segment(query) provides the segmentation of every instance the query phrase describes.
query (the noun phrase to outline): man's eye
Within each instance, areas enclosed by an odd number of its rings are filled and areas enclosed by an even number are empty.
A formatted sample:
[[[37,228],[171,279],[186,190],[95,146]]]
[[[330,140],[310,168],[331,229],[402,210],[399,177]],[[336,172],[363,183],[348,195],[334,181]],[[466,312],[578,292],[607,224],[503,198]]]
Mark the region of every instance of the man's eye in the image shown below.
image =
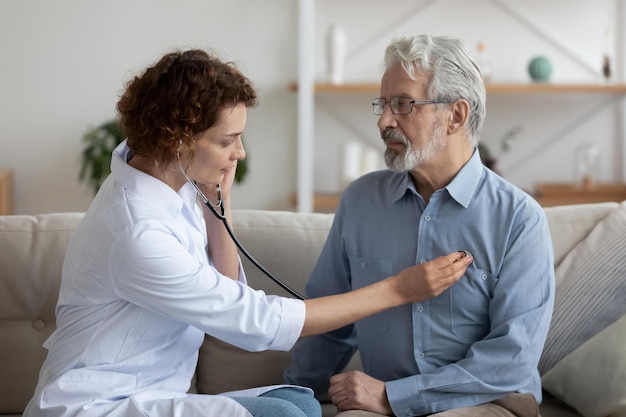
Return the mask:
[[[409,105],[410,107],[410,100],[403,99],[398,101],[398,107],[402,109],[406,109]]]

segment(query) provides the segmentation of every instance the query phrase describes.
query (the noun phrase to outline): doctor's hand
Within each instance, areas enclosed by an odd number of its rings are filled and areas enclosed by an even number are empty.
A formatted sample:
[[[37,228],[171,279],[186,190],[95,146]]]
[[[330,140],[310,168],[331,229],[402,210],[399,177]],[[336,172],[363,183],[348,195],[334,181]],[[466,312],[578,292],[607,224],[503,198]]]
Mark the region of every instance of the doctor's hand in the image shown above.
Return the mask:
[[[226,206],[230,199],[230,195],[232,187],[234,183],[235,174],[236,170],[236,166],[235,166],[224,173],[222,180],[219,185],[221,189],[221,197],[224,201]],[[217,188],[218,184],[206,184],[196,183],[200,189],[207,197],[212,202],[215,207],[219,201],[219,197],[217,192]]]
[[[438,296],[455,283],[464,275],[467,268],[473,261],[473,257],[467,253],[461,252],[453,252],[430,261],[407,268],[403,270],[394,277],[397,281],[399,286],[398,294],[404,294],[408,297],[406,302],[411,303],[424,301]]]
[[[330,384],[328,392],[332,402],[340,411],[353,410],[363,410],[385,415],[394,415],[388,400],[385,388],[385,383],[359,371],[352,371],[335,375],[330,380]]]
[[[302,337],[324,333],[346,325],[397,306],[424,301],[439,295],[461,278],[472,261],[472,257],[462,252],[455,252],[427,262],[404,269],[397,274],[363,287],[358,288],[348,292],[305,300],[306,310],[305,322],[300,335]]]
[[[221,183],[221,186],[224,199],[230,199],[230,193],[234,182],[236,170],[236,166],[231,169],[228,170],[224,175],[224,177]]]

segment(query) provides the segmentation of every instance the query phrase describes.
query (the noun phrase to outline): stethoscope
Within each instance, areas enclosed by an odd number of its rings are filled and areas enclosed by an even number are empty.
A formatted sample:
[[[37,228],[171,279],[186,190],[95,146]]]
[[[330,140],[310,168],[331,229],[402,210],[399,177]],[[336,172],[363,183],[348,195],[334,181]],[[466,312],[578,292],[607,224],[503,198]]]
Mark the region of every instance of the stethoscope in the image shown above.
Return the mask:
[[[219,183],[216,187],[218,201],[215,205],[209,200],[196,184],[186,173],[182,165],[178,150],[177,155],[180,170],[189,183],[193,186],[204,203],[217,218],[222,221],[229,235],[237,247],[253,265],[257,268],[273,281],[296,298],[303,300],[306,298],[303,296],[276,277],[254,258],[243,246],[235,236],[226,218],[221,189],[221,185]]]

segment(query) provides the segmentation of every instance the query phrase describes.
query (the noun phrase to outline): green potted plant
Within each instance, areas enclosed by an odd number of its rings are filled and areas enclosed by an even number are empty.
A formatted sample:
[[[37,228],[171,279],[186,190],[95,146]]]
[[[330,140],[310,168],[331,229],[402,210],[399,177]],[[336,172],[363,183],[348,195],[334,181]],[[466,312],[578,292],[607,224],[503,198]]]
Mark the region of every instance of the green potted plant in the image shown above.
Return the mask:
[[[82,142],[84,145],[81,156],[81,167],[79,175],[79,179],[88,183],[93,189],[95,195],[110,172],[111,157],[114,148],[126,138],[117,119],[112,119],[86,131],[82,138]],[[235,178],[236,183],[241,183],[248,172],[247,159],[238,162]]]

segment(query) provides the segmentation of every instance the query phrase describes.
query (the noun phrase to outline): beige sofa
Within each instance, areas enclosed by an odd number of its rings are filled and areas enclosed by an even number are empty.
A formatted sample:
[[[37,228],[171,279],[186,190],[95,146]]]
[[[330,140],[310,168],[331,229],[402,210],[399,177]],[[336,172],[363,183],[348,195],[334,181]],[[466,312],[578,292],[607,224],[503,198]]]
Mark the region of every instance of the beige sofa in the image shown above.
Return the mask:
[[[79,212],[33,216],[0,216],[0,415],[20,416],[36,384],[39,367],[46,353],[41,345],[55,327],[54,309],[65,247],[73,230],[82,217]],[[564,340],[562,330],[555,331],[556,342],[551,342],[553,368],[547,372],[549,388],[558,397],[548,394],[540,409],[543,417],[605,415],[626,416],[626,384],[614,386],[624,382],[625,318],[608,325],[591,323],[595,334],[585,334],[585,343],[571,352],[555,353]],[[332,215],[248,210],[234,212],[234,230],[242,242],[254,256],[279,277],[301,292],[323,243],[332,220]],[[626,212],[623,206],[615,202],[582,206],[566,206],[546,209],[553,235],[556,263],[563,272],[559,276],[556,299],[574,271],[581,271],[580,262],[590,263],[585,257],[597,257],[593,250],[597,245],[603,253],[608,251],[596,241],[609,241],[621,218],[617,213]],[[195,379],[190,390],[196,392],[215,393],[254,386],[279,383],[283,371],[290,361],[289,353],[281,352],[248,353],[207,337],[202,349]],[[285,294],[270,282],[244,260],[250,285],[272,293]],[[610,291],[620,297],[626,285],[623,268],[617,278],[610,278],[618,288]],[[589,327],[589,323],[568,323],[568,327],[559,322],[566,332],[580,334],[579,329]],[[596,274],[611,275],[604,271],[591,269],[586,272],[588,282],[597,280]],[[609,366],[597,365],[591,355],[597,349]],[[605,346],[609,342],[623,341],[613,352]],[[580,390],[587,390],[594,400],[581,398]],[[335,415],[332,406],[325,404],[325,415]],[[563,398],[578,409],[578,413],[556,398]],[[597,411],[594,401],[606,405],[603,410]],[[579,364],[579,360],[592,365],[592,371]],[[621,233],[625,235],[626,219],[624,215]],[[607,264],[616,265],[621,262],[608,258]],[[565,308],[565,316],[578,316]],[[585,378],[576,378],[577,373],[584,372]],[[578,297],[589,291],[594,299],[593,291],[585,290]],[[582,314],[582,321],[588,319],[587,314]],[[609,249],[608,256],[616,257]],[[578,379],[579,386],[571,382]],[[589,308],[583,302],[581,308]]]

